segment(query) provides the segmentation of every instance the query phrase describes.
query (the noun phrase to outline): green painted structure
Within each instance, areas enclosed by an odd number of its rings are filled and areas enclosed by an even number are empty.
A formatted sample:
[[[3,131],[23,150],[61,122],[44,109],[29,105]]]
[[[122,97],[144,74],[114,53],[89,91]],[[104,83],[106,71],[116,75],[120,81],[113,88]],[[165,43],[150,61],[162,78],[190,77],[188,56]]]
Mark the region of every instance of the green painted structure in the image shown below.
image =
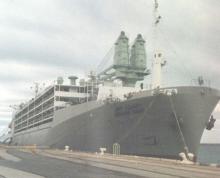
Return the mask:
[[[141,34],[138,34],[138,35],[135,40],[134,44],[133,44],[131,49],[130,64],[131,66],[137,69],[144,70],[146,69],[146,57],[145,44],[145,40],[143,39]]]
[[[129,46],[128,42],[129,40],[127,36],[126,37],[125,32],[122,31],[120,35],[115,43],[115,47],[114,60],[114,65],[125,66],[129,66]]]
[[[112,81],[118,79],[122,81],[123,86],[134,86],[138,80],[139,81],[144,80],[144,76],[149,75],[149,72],[146,67],[147,61],[145,46],[145,41],[142,36],[141,34],[138,34],[133,45],[132,46],[130,50],[129,45],[129,40],[124,31],[122,31],[117,40],[115,43],[113,62],[113,64],[98,75],[100,79],[104,80],[108,80]]]

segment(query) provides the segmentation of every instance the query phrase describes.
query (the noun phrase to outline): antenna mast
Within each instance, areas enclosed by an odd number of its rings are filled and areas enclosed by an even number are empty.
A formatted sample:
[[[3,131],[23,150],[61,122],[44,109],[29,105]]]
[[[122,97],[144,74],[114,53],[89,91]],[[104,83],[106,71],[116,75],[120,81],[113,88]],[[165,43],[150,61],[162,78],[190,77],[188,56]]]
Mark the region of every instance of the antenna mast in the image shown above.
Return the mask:
[[[34,85],[35,86],[30,88],[33,89],[34,89],[35,97],[38,95],[39,91],[39,85],[41,85],[37,82],[35,82]]]
[[[155,89],[160,88],[161,84],[161,69],[166,63],[166,61],[162,60],[162,53],[159,51],[158,46],[157,32],[158,26],[162,17],[159,15],[158,11],[159,5],[158,0],[154,0],[154,47],[155,47],[153,59],[153,63],[152,76],[153,74],[152,83],[152,88]]]

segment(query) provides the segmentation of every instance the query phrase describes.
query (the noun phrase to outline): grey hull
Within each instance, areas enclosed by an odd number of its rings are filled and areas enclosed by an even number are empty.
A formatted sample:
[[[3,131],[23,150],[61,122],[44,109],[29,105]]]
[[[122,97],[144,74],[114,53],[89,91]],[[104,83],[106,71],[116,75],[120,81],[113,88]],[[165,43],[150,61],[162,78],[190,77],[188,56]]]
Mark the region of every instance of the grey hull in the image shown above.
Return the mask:
[[[130,99],[122,102],[106,103],[95,101],[69,107],[56,112],[53,122],[45,128],[41,128],[35,129],[35,132],[29,131],[15,135],[12,142],[20,144],[30,144],[45,145],[57,148],[63,148],[67,144],[71,149],[75,150],[95,152],[99,151],[100,146],[107,148],[107,152],[112,152],[113,143],[120,143],[121,154],[146,155],[162,157],[178,158],[179,153],[184,151],[184,141],[190,152],[197,155],[201,137],[212,112],[219,100],[220,95],[218,90],[202,87],[176,87],[178,93],[171,96],[163,95],[165,94],[152,95],[152,91],[144,91],[136,94]],[[177,125],[179,123],[185,140],[181,139],[180,132]],[[176,113],[178,121],[174,118]]]

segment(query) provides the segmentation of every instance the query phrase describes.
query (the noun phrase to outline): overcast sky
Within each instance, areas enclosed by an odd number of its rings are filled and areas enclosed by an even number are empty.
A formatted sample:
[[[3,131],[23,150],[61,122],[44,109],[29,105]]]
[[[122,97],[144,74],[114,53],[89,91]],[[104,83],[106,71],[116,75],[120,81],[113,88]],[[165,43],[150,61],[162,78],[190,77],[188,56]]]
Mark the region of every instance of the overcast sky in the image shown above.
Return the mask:
[[[69,75],[74,75],[83,76],[91,69],[95,70],[106,54],[112,47],[121,30],[125,31],[132,43],[138,33],[142,33],[146,41],[146,48],[148,56],[148,68],[151,68],[151,60],[153,45],[152,11],[153,9],[153,0],[52,0],[5,0],[0,2],[0,91],[1,95],[0,100],[0,131],[4,129],[8,124],[11,118],[12,111],[8,105],[18,104],[26,101],[35,93],[30,88],[34,82],[46,83],[48,85],[54,81],[59,76],[67,77]],[[206,79],[211,81],[211,87],[220,88],[220,25],[219,21],[220,17],[220,0],[208,0],[204,1],[200,0],[160,0],[160,12],[162,19],[158,34],[160,47],[168,64],[163,70],[163,86],[184,85],[189,85],[197,76],[202,75]],[[204,133],[203,142],[220,142],[220,120],[218,120],[214,131]],[[220,108],[219,112],[215,112],[216,117],[220,118]]]

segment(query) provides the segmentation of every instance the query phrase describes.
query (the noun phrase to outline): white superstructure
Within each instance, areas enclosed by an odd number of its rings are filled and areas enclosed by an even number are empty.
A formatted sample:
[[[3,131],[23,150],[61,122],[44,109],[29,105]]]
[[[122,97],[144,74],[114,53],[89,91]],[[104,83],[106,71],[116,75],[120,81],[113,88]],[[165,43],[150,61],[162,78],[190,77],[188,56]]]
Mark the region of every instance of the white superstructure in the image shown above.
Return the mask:
[[[54,117],[54,111],[73,105],[78,104],[92,100],[93,98],[97,96],[95,86],[90,82],[81,83],[81,85],[76,85],[71,81],[70,85],[59,84],[55,84],[49,87],[25,104],[21,104],[19,109],[15,113],[12,123],[14,124],[13,131],[15,134],[24,130],[38,126],[48,123],[52,121]]]

